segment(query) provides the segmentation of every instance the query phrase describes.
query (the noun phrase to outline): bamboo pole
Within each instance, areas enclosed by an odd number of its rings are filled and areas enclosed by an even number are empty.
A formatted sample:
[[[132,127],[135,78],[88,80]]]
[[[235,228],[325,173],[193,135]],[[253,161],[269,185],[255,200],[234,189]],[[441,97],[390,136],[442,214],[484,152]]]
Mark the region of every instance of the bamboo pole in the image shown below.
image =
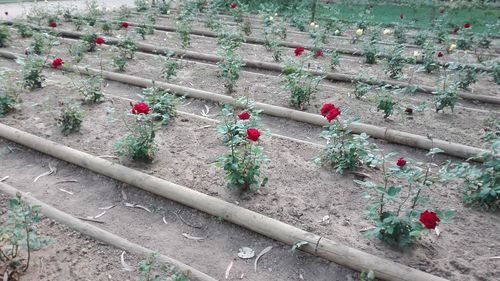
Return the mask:
[[[16,129],[0,123],[0,137],[81,167],[142,189],[155,194],[212,215],[241,226],[255,232],[292,246],[297,241],[308,242],[301,250],[359,271],[368,270],[373,270],[379,279],[391,281],[445,281],[445,279],[369,254],[359,250],[342,245],[329,239],[300,229],[241,207],[182,186],[94,156]]]
[[[28,193],[19,191],[18,189],[4,183],[0,182],[0,192],[1,192],[14,198],[19,192],[25,201],[31,204],[41,206],[41,210],[44,215],[72,229],[90,237],[95,240],[99,241],[132,254],[145,257],[150,255],[155,252],[138,244],[133,243],[120,236],[114,234],[88,223],[82,221],[65,212],[59,210],[54,207],[43,202],[37,199]],[[181,271],[190,273],[190,280],[207,281],[217,281],[216,279],[190,266],[160,253],[157,260],[161,263],[172,265]]]
[[[443,150],[445,154],[467,159],[488,151],[483,149],[433,138],[391,129],[390,128],[355,122],[350,125],[351,129],[354,133],[366,133],[372,137],[385,140],[390,142],[426,150],[433,148],[439,148]],[[139,77],[118,73],[106,71],[102,71],[103,78],[105,79],[145,88],[155,86],[174,92],[176,95],[234,105],[239,105],[233,97],[201,90],[186,87],[159,81],[155,81]],[[256,108],[262,110],[264,114],[289,119],[296,121],[322,126],[329,125],[325,118],[318,114],[314,114],[264,103],[256,102]],[[85,67],[73,66],[65,70],[74,71],[88,75],[101,75],[101,70]],[[22,55],[12,53],[4,50],[0,50],[0,56],[12,59]],[[477,161],[483,161],[479,158],[473,158]]]
[[[184,50],[171,49],[139,42],[137,45],[139,51],[151,54],[168,54],[173,52],[176,57],[217,63],[224,60],[219,56]],[[312,74],[318,76],[325,76],[326,80],[337,81],[349,83],[353,83],[359,81],[371,85],[379,86],[380,85],[392,85],[396,87],[403,88],[410,86],[408,83],[394,80],[374,80],[365,78],[361,78],[346,74],[308,70]],[[279,64],[253,60],[243,60],[245,67],[271,71],[281,73],[284,67]],[[458,93],[458,96],[464,99],[472,100],[494,104],[500,104],[500,97],[465,93]],[[80,39],[84,34],[80,32],[63,30],[58,30],[58,34],[63,37],[75,39]],[[427,94],[433,94],[437,89],[429,86],[421,85],[416,85],[416,91]],[[116,45],[121,41],[118,38],[108,37],[105,44]],[[11,25],[15,22],[9,21],[5,21],[2,23]],[[290,43],[290,46],[298,46],[301,44]],[[46,29],[30,25],[35,29]],[[253,40],[251,37],[246,40]],[[262,39],[254,39],[258,41]]]

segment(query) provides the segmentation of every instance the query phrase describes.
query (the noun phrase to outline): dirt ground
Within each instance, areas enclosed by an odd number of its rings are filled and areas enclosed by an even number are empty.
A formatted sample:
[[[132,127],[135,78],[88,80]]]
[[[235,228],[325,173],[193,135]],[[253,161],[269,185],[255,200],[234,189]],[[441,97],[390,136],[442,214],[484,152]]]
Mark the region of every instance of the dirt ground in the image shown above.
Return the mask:
[[[121,251],[107,245],[97,242],[51,220],[45,217],[38,225],[38,234],[42,237],[51,238],[51,245],[40,250],[34,251],[31,257],[30,267],[26,274],[22,275],[21,280],[32,281],[65,281],[72,280],[91,281],[132,280],[137,273],[124,270],[121,264]],[[126,264],[132,267],[137,268],[139,260],[136,256],[124,254]],[[0,216],[7,208],[8,197],[0,193],[0,205],[1,209]],[[0,145],[2,150],[6,148],[6,143],[2,140]],[[22,257],[26,257],[24,251]]]
[[[453,208],[458,210],[452,224],[443,225],[441,237],[423,236],[412,249],[403,252],[386,246],[374,239],[370,240],[363,238],[363,230],[371,225],[362,211],[366,202],[361,195],[362,189],[352,183],[353,176],[340,176],[327,169],[316,166],[310,160],[321,151],[316,147],[276,138],[266,141],[266,152],[273,161],[262,170],[269,178],[269,185],[253,197],[244,198],[226,189],[222,171],[211,164],[225,149],[221,144],[210,123],[182,115],[159,133],[157,139],[162,149],[152,165],[141,165],[125,161],[128,166],[217,197],[302,228],[365,251],[453,280],[489,280],[498,274],[498,260],[491,260],[500,250],[500,244],[491,239],[491,233],[498,233],[500,229],[498,214],[484,213],[464,207],[460,200],[460,186],[438,186],[430,191],[433,198],[431,208]],[[187,220],[208,226],[195,230],[178,221],[175,229],[166,228],[162,221],[164,215],[169,223],[177,218],[172,212],[182,207],[130,187],[124,187],[98,176],[37,153],[16,151],[2,155],[0,170],[7,175],[12,175],[8,182],[65,211],[78,215],[99,213],[96,208],[124,201],[120,190],[126,191],[128,200],[156,210],[153,214],[123,207],[116,208],[101,218],[106,221],[103,227],[135,242],[158,249],[213,276],[220,278],[240,246],[247,245],[258,250],[274,244],[277,250],[262,261],[263,272],[252,273],[251,263],[243,263],[241,270],[247,280],[300,280],[300,273],[307,280],[347,280],[356,275],[339,267],[301,253],[291,253],[290,248],[205,215],[188,210]],[[2,119],[4,123],[98,156],[113,155],[113,145],[126,131],[120,117],[129,109],[128,101],[113,99],[97,105],[83,107],[87,116],[81,133],[63,137],[53,121],[59,110],[59,103],[77,99],[75,92],[68,89],[69,82],[57,72],[50,72],[46,88],[22,95],[25,102],[22,110]],[[141,90],[110,82],[105,93],[133,98]],[[32,179],[47,170],[49,162],[60,170],[55,177],[46,177],[33,185]],[[196,236],[209,237],[203,242],[188,241],[180,235],[185,232]],[[424,158],[422,152],[401,149],[401,153],[406,157]],[[59,180],[79,177],[78,183],[54,184]],[[210,264],[206,264],[206,256],[199,257],[200,252],[211,254]],[[396,146],[384,145],[387,150],[398,150]],[[185,101],[191,109],[198,104]],[[61,192],[58,188],[71,191],[74,195]],[[378,176],[374,171],[366,170],[372,177]],[[328,215],[331,219],[325,222],[321,219]],[[264,122],[271,125],[274,120],[268,119]],[[298,137],[311,133],[302,131]],[[280,123],[274,123],[273,127],[280,127]]]
[[[18,111],[0,119],[2,123],[74,148],[133,168],[219,198],[358,249],[452,280],[491,281],[500,275],[500,260],[490,258],[500,255],[500,241],[491,237],[500,232],[499,213],[485,213],[465,207],[461,201],[461,186],[455,183],[437,186],[425,194],[433,198],[428,208],[457,209],[452,223],[440,225],[441,235],[422,236],[413,247],[404,251],[391,248],[377,240],[363,238],[364,231],[372,225],[364,213],[365,200],[362,196],[362,188],[354,184],[355,175],[339,175],[310,161],[322,151],[318,147],[276,137],[265,139],[265,150],[271,161],[262,170],[269,178],[269,184],[253,196],[242,196],[226,189],[223,172],[212,164],[225,149],[215,131],[213,122],[182,114],[156,135],[160,150],[153,164],[145,165],[114,157],[113,146],[127,131],[124,121],[130,108],[129,102],[120,98],[137,99],[142,89],[115,82],[108,82],[103,92],[109,95],[103,103],[92,105],[81,105],[86,115],[81,132],[67,136],[61,134],[55,122],[63,103],[81,103],[73,84],[80,78],[59,71],[45,70],[47,80],[43,89],[22,93],[23,104]],[[290,247],[200,212],[17,145],[0,138],[0,178],[8,176],[7,183],[32,194],[39,199],[75,216],[95,216],[103,212],[99,208],[116,205],[98,219],[104,222],[98,226],[132,241],[177,259],[221,280],[228,265],[234,261],[229,280],[294,280],[329,281],[359,280],[359,274],[343,267],[298,251],[293,252]],[[484,123],[487,118],[500,118],[498,106],[465,102],[453,112],[435,114],[432,109],[408,117],[399,111],[387,121],[380,112],[376,112],[369,98],[358,100],[353,97],[353,84],[323,82],[320,91],[306,110],[314,114],[325,101],[349,107],[352,115],[361,117],[363,122],[480,147]],[[41,232],[57,241],[54,245],[37,253],[34,265],[24,280],[136,280],[136,273],[125,272],[120,263],[120,251],[88,239],[45,218],[41,225]],[[288,94],[280,85],[280,77],[263,72],[247,71],[242,74],[238,87],[238,95],[248,89],[256,100],[280,106],[288,106]],[[185,61],[172,83],[219,93],[224,91],[216,66]],[[326,142],[318,136],[322,128],[262,115],[263,123],[271,132],[320,144]],[[138,53],[128,66],[126,74],[159,80],[160,67],[156,57]],[[384,75],[382,65],[368,66],[361,63],[363,58],[343,57],[338,72]],[[179,109],[199,115],[206,105],[210,108],[209,117],[214,119],[221,105],[199,100],[185,99]],[[387,151],[398,151],[401,156],[430,162],[423,151],[372,140]],[[253,268],[253,261],[237,258],[238,248],[251,247],[257,253],[269,245],[274,249],[261,258],[257,272]],[[470,91],[486,95],[498,95],[500,89],[489,76],[484,76]],[[143,42],[177,48],[179,43],[173,33],[157,32]],[[271,61],[271,56],[260,46],[244,44],[240,52],[247,58]],[[191,50],[209,53],[215,50],[214,38],[194,37]],[[429,95],[416,94],[397,97],[403,107],[433,101]],[[14,35],[11,46],[5,49],[21,54],[30,41]],[[67,49],[73,40],[61,40],[61,45],[53,50],[52,55],[70,59]],[[413,80],[434,86],[439,75],[420,74]],[[86,55],[82,64],[97,68],[99,57],[95,53]],[[49,163],[57,169],[57,173],[34,182],[34,178],[48,170]],[[13,69],[20,68],[12,61],[0,57],[0,68]],[[147,207],[151,212],[142,209],[126,207],[125,203],[134,203]],[[136,265],[139,258],[127,255],[128,265]],[[376,179],[380,175],[374,170],[361,171]],[[205,238],[200,241],[189,240],[185,235]],[[433,160],[438,163],[451,158],[440,156]],[[63,28],[72,29],[71,24],[64,23]],[[104,69],[114,70],[111,65],[105,64]],[[0,197],[0,205],[5,203],[6,197]],[[109,59],[110,52],[106,51],[103,56]]]

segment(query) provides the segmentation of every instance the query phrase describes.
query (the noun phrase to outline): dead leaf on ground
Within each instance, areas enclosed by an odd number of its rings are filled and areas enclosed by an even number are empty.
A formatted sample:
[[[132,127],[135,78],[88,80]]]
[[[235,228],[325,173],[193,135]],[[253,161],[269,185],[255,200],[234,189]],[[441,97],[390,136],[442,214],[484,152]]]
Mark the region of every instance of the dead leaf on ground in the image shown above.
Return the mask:
[[[229,277],[230,271],[233,265],[233,261],[232,260],[226,269],[225,275],[225,279],[229,279]]]
[[[125,252],[124,250],[121,254],[121,264],[124,270],[127,271],[134,271],[134,269],[127,264],[126,263],[124,259],[124,256]]]
[[[239,249],[238,256],[239,257],[243,259],[249,259],[254,257],[255,255],[255,254],[254,250],[248,247],[243,247]]]
[[[208,237],[200,237],[192,236],[186,233],[182,233],[183,236],[188,239],[197,241],[201,241],[206,239]]]
[[[33,182],[35,182],[42,177],[47,176],[53,174],[55,174],[57,171],[57,169],[52,167],[50,163],[49,164],[49,171],[43,173],[35,178]]]
[[[272,250],[272,246],[269,246],[267,247],[261,251],[255,260],[254,265],[254,269],[256,273],[257,271],[257,264],[260,258],[267,253]]]

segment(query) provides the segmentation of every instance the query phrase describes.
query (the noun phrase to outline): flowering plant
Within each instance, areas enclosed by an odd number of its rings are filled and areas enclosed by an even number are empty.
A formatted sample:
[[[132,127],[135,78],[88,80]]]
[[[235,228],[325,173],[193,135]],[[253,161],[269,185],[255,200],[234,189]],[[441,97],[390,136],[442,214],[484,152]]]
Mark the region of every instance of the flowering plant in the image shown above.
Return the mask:
[[[290,91],[290,96],[289,101],[290,105],[300,110],[304,109],[305,105],[309,103],[312,95],[318,90],[318,86],[321,81],[324,77],[318,76],[312,74],[303,67],[305,67],[303,62],[296,61],[290,58],[285,64],[282,75],[283,79],[282,79],[285,89]]]
[[[313,160],[317,163],[328,164],[334,168],[337,173],[342,173],[346,170],[354,170],[360,166],[365,164],[370,165],[376,162],[373,152],[377,151],[377,147],[367,141],[369,137],[366,133],[358,134],[352,134],[349,124],[358,120],[360,118],[349,118],[345,120],[341,119],[340,115],[345,115],[348,110],[345,107],[343,110],[331,103],[325,103],[320,110],[321,115],[325,117],[330,124],[325,129],[320,136],[327,139],[327,143],[320,156]]]
[[[139,97],[145,101],[142,105],[142,112],[140,108],[134,109],[134,112],[149,114],[151,118],[165,125],[169,123],[173,119],[177,116],[177,110],[176,108],[179,103],[179,99],[173,94],[168,91],[158,87],[154,86],[153,87],[149,87],[143,90],[143,94]]]
[[[237,111],[232,107],[227,105],[223,108],[222,115],[222,123],[218,126],[217,130],[223,137],[224,144],[229,147],[229,151],[221,156],[218,160],[216,165],[223,168],[226,174],[227,186],[230,188],[240,188],[244,191],[250,191],[252,187],[257,189],[264,186],[267,182],[267,177],[260,179],[261,176],[260,169],[263,163],[270,161],[264,154],[264,149],[261,143],[262,129],[259,129],[259,120],[258,115],[260,111],[254,109],[255,103],[247,98],[242,98],[237,101],[247,109]]]
[[[500,153],[500,121],[496,120],[486,132],[484,136],[486,144],[488,144],[490,149],[476,157],[483,159],[483,165],[472,165],[469,161],[458,163],[448,162],[442,169],[442,173],[444,177],[451,179],[459,178],[463,180],[463,185],[464,189],[463,198],[464,202],[469,206],[485,210],[495,211],[500,208],[500,160],[498,156]]]
[[[432,168],[436,164],[418,162],[401,156],[389,166],[387,162],[397,153],[390,153],[381,157],[382,180],[378,182],[370,180],[354,181],[367,189],[363,194],[365,198],[372,201],[366,209],[369,218],[374,221],[375,227],[366,233],[367,237],[377,236],[382,241],[395,246],[404,247],[414,242],[418,236],[431,230],[437,230],[438,223],[446,223],[454,214],[454,210],[448,210],[444,213],[440,211],[430,211],[424,207],[429,202],[429,198],[425,196],[425,192],[437,182],[442,180],[439,173],[434,173]],[[432,156],[442,151],[438,149],[432,149],[427,155]]]
[[[149,105],[144,102],[138,102],[140,103],[131,104],[132,107],[129,114],[134,120],[134,126],[132,127],[127,126],[129,133],[115,144],[115,150],[118,155],[122,157],[128,156],[134,160],[148,163],[152,162],[158,150],[158,146],[155,142],[155,138],[157,129],[157,125],[150,114],[151,110]]]
[[[22,66],[23,87],[30,89],[41,88],[44,80],[45,82],[45,77],[42,73],[43,68],[45,64],[45,60],[37,55],[28,55],[26,58],[20,57],[15,61]]]

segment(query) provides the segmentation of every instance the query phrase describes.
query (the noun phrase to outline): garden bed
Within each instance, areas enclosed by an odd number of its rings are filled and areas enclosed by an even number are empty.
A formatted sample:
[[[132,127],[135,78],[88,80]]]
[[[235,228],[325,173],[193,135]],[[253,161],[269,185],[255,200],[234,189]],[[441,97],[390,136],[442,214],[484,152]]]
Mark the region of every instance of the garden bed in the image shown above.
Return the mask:
[[[132,167],[192,188],[198,191],[232,202],[238,201],[241,206],[305,229],[313,230],[318,234],[377,255],[454,280],[458,280],[472,276],[480,280],[486,276],[495,276],[495,260],[484,259],[497,253],[500,246],[490,240],[487,233],[495,233],[500,230],[495,214],[486,214],[462,207],[460,189],[452,185],[435,187],[429,195],[433,196],[432,206],[457,209],[453,224],[442,225],[439,240],[435,236],[423,237],[411,252],[402,252],[388,248],[375,240],[367,240],[362,237],[363,230],[371,226],[362,211],[366,202],[361,195],[363,189],[352,182],[353,176],[336,174],[332,171],[313,164],[310,160],[320,152],[319,148],[274,138],[266,142],[266,150],[272,160],[278,158],[262,170],[269,178],[269,185],[261,190],[256,196],[241,198],[237,192],[227,192],[222,171],[210,164],[225,150],[213,129],[205,127],[212,124],[188,117],[181,117],[157,134],[157,139],[161,147],[156,161],[151,166],[124,162]],[[56,72],[50,74],[48,86],[43,89],[22,95],[25,100],[24,109],[3,119],[3,123],[96,155],[113,155],[113,145],[126,131],[120,116],[130,108],[127,101],[113,99],[97,105],[84,107],[87,116],[81,133],[63,137],[52,120],[59,110],[59,104],[77,98],[75,91],[68,91],[69,82]],[[103,196],[101,192],[79,191],[68,185],[70,191],[91,197],[70,197],[78,201],[66,202],[68,195],[53,189],[48,195],[39,190],[28,189],[45,201],[60,202],[57,206],[76,206],[85,202],[94,202]],[[111,83],[104,92],[111,94],[133,96],[140,90]],[[1,170],[13,174],[20,166],[11,164],[14,159],[7,158]],[[40,172],[43,161],[39,161],[28,179]],[[420,151],[411,153],[405,152],[404,157],[422,158]],[[227,260],[217,266],[220,275]],[[464,245],[474,245],[473,250],[467,249],[466,258]],[[366,170],[371,177],[377,178],[375,171]],[[324,216],[329,216],[328,221],[323,221]],[[129,233],[131,229],[127,228],[122,231]],[[214,272],[207,270],[208,275]]]

